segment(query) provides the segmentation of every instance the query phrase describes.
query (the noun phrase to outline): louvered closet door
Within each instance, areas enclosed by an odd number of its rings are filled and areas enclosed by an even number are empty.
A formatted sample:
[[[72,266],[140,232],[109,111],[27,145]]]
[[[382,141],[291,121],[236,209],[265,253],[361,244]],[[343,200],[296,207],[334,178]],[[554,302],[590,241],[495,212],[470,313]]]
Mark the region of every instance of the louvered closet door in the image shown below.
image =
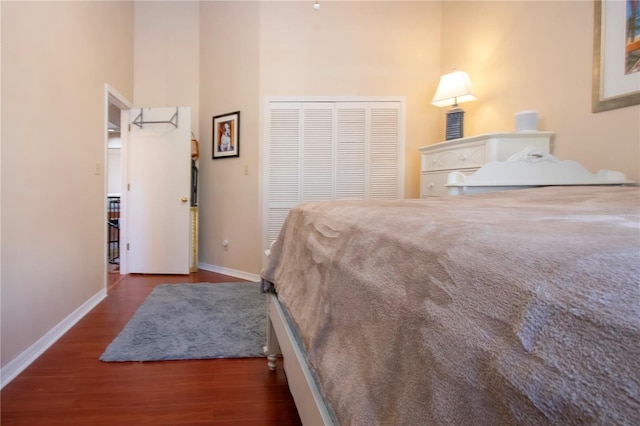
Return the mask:
[[[334,177],[333,179],[334,159],[333,147],[334,143],[334,103],[324,102],[326,103],[308,103],[302,104],[302,144],[300,148],[302,153],[301,174],[301,188],[300,201],[317,201],[333,199]]]
[[[300,144],[302,132],[301,125],[302,111],[300,103],[272,103],[268,109],[265,154],[265,199],[266,203],[265,208],[266,216],[264,225],[266,230],[266,236],[268,246],[276,239],[289,210],[300,201]]]
[[[366,197],[367,175],[366,165],[367,153],[366,143],[368,138],[367,119],[367,103],[349,102],[336,104],[336,142],[335,199],[362,199]]]
[[[403,186],[401,181],[403,177],[402,166],[403,147],[400,142],[400,102],[372,102],[368,104],[369,134],[367,170],[368,178],[368,190],[367,197],[371,199],[396,199],[404,197],[401,191]]]
[[[395,199],[402,198],[402,149],[400,127],[400,102],[338,102],[336,106],[337,125],[336,134],[336,182],[335,199]]]
[[[337,199],[397,199],[403,197],[403,161],[404,149],[401,125],[403,121],[400,101],[378,102],[296,102],[274,101],[267,104],[267,124],[265,146],[265,182],[264,199],[265,219],[263,223],[266,248],[275,240],[290,208],[301,202]]]

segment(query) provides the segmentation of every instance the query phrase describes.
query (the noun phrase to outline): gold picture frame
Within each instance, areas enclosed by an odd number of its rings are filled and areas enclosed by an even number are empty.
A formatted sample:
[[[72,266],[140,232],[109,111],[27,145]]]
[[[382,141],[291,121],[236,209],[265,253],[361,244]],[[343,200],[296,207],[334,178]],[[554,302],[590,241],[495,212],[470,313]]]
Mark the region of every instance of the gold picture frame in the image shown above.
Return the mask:
[[[625,73],[625,64],[618,61],[607,61],[608,51],[613,44],[617,50],[620,50],[619,39],[610,40],[606,35],[611,34],[614,30],[618,30],[615,34],[620,34],[620,28],[624,36],[623,58],[625,58],[627,42],[627,1],[594,0],[594,34],[593,67],[592,109],[594,113],[640,104],[640,90],[636,90],[640,87],[640,71],[633,72],[631,78],[627,77],[631,74]],[[635,89],[616,88],[617,92],[611,95],[605,95],[608,82],[614,82],[619,83],[623,79],[628,80],[626,86],[630,86]]]

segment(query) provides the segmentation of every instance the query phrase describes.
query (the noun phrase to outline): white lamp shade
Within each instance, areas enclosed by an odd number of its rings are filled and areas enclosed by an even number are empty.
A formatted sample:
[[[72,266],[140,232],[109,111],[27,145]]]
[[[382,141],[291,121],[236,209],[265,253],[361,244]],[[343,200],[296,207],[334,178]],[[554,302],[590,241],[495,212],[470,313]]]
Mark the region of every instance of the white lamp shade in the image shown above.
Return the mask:
[[[454,70],[452,73],[446,74],[441,77],[437,90],[433,98],[431,103],[436,106],[441,107],[457,104],[478,99],[473,94],[470,80],[467,72]]]

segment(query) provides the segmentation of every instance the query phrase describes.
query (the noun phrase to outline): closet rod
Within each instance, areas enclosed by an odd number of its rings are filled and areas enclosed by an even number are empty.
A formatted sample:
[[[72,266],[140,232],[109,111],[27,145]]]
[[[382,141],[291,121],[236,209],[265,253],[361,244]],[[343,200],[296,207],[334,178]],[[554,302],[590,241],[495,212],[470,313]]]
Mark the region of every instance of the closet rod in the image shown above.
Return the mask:
[[[144,124],[172,124],[176,128],[178,128],[178,107],[176,107],[176,111],[169,121],[144,121],[143,116],[143,108],[140,109],[140,114],[130,123],[137,126],[142,129]],[[175,123],[174,121],[175,118]]]

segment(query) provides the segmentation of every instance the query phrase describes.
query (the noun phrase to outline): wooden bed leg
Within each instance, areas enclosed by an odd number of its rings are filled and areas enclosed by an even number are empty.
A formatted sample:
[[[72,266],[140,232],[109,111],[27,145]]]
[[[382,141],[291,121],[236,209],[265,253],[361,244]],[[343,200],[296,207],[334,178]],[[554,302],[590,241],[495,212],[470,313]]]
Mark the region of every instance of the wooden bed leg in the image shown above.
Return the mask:
[[[268,369],[271,371],[275,371],[277,358],[281,352],[277,338],[270,316],[268,316],[267,321],[267,343],[266,352],[268,363]],[[271,298],[269,297],[269,304],[271,304]]]

